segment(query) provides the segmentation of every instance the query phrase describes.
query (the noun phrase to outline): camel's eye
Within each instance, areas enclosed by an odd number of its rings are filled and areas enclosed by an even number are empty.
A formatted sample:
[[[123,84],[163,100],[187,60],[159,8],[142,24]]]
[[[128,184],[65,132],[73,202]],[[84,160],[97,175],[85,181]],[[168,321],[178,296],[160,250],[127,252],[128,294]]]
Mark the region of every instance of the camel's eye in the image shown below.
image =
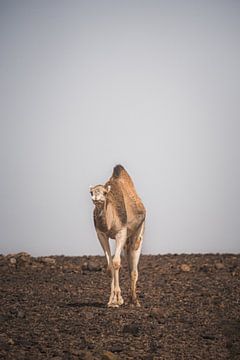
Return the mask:
[[[90,191],[91,196],[93,196],[93,191]]]

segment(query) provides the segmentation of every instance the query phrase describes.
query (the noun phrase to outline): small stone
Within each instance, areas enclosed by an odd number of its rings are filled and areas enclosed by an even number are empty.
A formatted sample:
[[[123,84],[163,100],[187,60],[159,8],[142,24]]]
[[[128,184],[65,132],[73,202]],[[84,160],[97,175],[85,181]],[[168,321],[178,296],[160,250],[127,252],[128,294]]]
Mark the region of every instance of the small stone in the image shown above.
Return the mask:
[[[9,338],[8,341],[9,346],[10,345],[14,345],[15,344],[12,338]]]
[[[135,336],[139,336],[140,332],[140,328],[139,325],[135,324],[130,324],[128,325],[124,325],[123,329],[123,333],[129,333]]]
[[[93,271],[93,272],[96,271],[101,271],[102,269],[102,267],[97,263],[93,261],[87,261],[89,262],[84,262],[82,266],[82,270]]]
[[[215,262],[215,267],[217,270],[221,270],[224,269],[225,266],[224,265],[222,262],[217,262],[216,264]]]
[[[14,253],[10,253],[5,256],[7,259],[11,259],[10,258],[15,256],[15,254]]]
[[[104,351],[101,358],[103,360],[117,360],[119,359],[118,356],[113,353],[109,351]]]
[[[189,272],[191,269],[191,267],[187,264],[183,264],[180,266],[181,270],[181,271],[185,272]]]
[[[21,310],[20,310],[18,311],[17,312],[17,317],[23,319],[25,317],[25,313]]]
[[[31,257],[28,253],[24,252],[22,252],[17,254],[16,253],[17,263],[18,265],[22,267],[25,267],[29,265],[31,261]]]
[[[73,350],[71,351],[72,355],[76,356],[80,359],[85,360],[94,360],[94,358],[91,352],[90,351],[80,350]]]
[[[53,258],[47,257],[45,257],[41,259],[42,262],[49,265],[55,265],[56,264],[56,260]]]
[[[119,353],[123,351],[124,349],[122,344],[120,343],[115,343],[114,346],[113,344],[109,350],[113,353]]]
[[[165,314],[163,310],[159,308],[154,307],[154,308],[151,309],[149,315],[152,318],[158,319],[156,320],[163,319],[165,316]]]
[[[82,270],[88,270],[88,262],[84,262],[82,266]]]
[[[199,271],[207,273],[209,271],[209,267],[208,264],[204,264],[199,267]]]
[[[15,255],[17,258],[20,257],[23,258],[21,257],[25,258],[29,258],[30,256],[30,254],[26,252],[21,252],[19,253],[18,253]]]
[[[62,269],[65,271],[73,272],[76,273],[81,272],[81,267],[78,265],[70,263],[67,263],[63,265]]]
[[[12,257],[9,259],[10,264],[12,265],[16,265],[17,261],[16,258]]]
[[[95,315],[93,313],[85,312],[85,316],[87,320],[92,320],[93,319]]]
[[[31,264],[31,268],[36,269],[45,267],[44,266],[44,264],[36,262],[35,262]]]
[[[88,270],[91,271],[101,271],[101,269],[102,269],[100,265],[94,262],[89,262],[88,266]]]

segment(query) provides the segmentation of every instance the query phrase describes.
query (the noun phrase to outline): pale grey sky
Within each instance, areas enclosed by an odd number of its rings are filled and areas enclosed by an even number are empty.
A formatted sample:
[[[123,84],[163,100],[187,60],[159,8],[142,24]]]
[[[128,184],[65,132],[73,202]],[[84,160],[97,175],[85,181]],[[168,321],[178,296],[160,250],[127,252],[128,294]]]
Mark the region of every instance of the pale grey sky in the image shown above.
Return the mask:
[[[151,1],[2,1],[0,3],[0,157],[1,164],[0,191],[0,253],[27,251],[35,255],[62,254],[68,255],[103,254],[96,237],[92,219],[93,206],[88,191],[90,185],[105,182],[111,174],[114,164],[121,163],[128,170],[147,209],[147,223],[143,253],[240,252],[240,90],[240,2],[231,0],[221,1]]]

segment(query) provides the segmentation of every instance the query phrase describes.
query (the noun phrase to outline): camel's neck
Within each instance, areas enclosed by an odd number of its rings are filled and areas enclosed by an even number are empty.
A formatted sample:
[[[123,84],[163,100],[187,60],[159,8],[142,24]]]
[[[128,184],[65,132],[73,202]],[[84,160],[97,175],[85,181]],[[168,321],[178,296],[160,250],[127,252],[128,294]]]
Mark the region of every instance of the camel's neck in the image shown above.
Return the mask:
[[[104,202],[100,203],[99,203],[95,205],[95,208],[98,215],[100,215],[102,213],[103,215],[105,208],[106,210],[106,203]]]
[[[94,219],[95,225],[100,231],[110,234],[110,232],[114,223],[113,221],[112,214],[113,216],[111,209],[108,207],[112,205],[111,204],[107,199],[104,203],[98,204],[95,205],[94,215]],[[111,216],[108,215],[111,213]]]
[[[99,204],[98,203],[95,207],[95,212],[94,210],[95,216],[95,217],[98,223],[99,223],[103,226],[107,225],[106,224],[106,202],[103,203]]]

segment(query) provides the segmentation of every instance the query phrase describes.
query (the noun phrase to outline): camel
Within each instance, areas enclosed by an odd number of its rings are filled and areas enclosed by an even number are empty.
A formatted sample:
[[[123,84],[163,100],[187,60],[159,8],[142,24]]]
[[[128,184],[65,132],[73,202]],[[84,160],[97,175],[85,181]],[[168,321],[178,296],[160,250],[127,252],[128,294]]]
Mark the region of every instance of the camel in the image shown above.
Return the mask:
[[[114,167],[111,178],[103,185],[97,185],[90,188],[90,193],[95,206],[93,214],[95,228],[97,235],[106,257],[109,270],[112,278],[111,283],[111,291],[108,303],[108,307],[118,307],[123,304],[123,300],[119,283],[119,272],[121,265],[121,253],[124,248],[126,255],[130,277],[131,285],[130,299],[132,304],[139,307],[140,305],[136,292],[136,286],[138,278],[138,266],[141,250],[145,223],[146,211],[142,202],[137,194],[132,180],[123,166],[118,165]],[[112,259],[109,240],[114,238],[116,243],[115,253]]]

